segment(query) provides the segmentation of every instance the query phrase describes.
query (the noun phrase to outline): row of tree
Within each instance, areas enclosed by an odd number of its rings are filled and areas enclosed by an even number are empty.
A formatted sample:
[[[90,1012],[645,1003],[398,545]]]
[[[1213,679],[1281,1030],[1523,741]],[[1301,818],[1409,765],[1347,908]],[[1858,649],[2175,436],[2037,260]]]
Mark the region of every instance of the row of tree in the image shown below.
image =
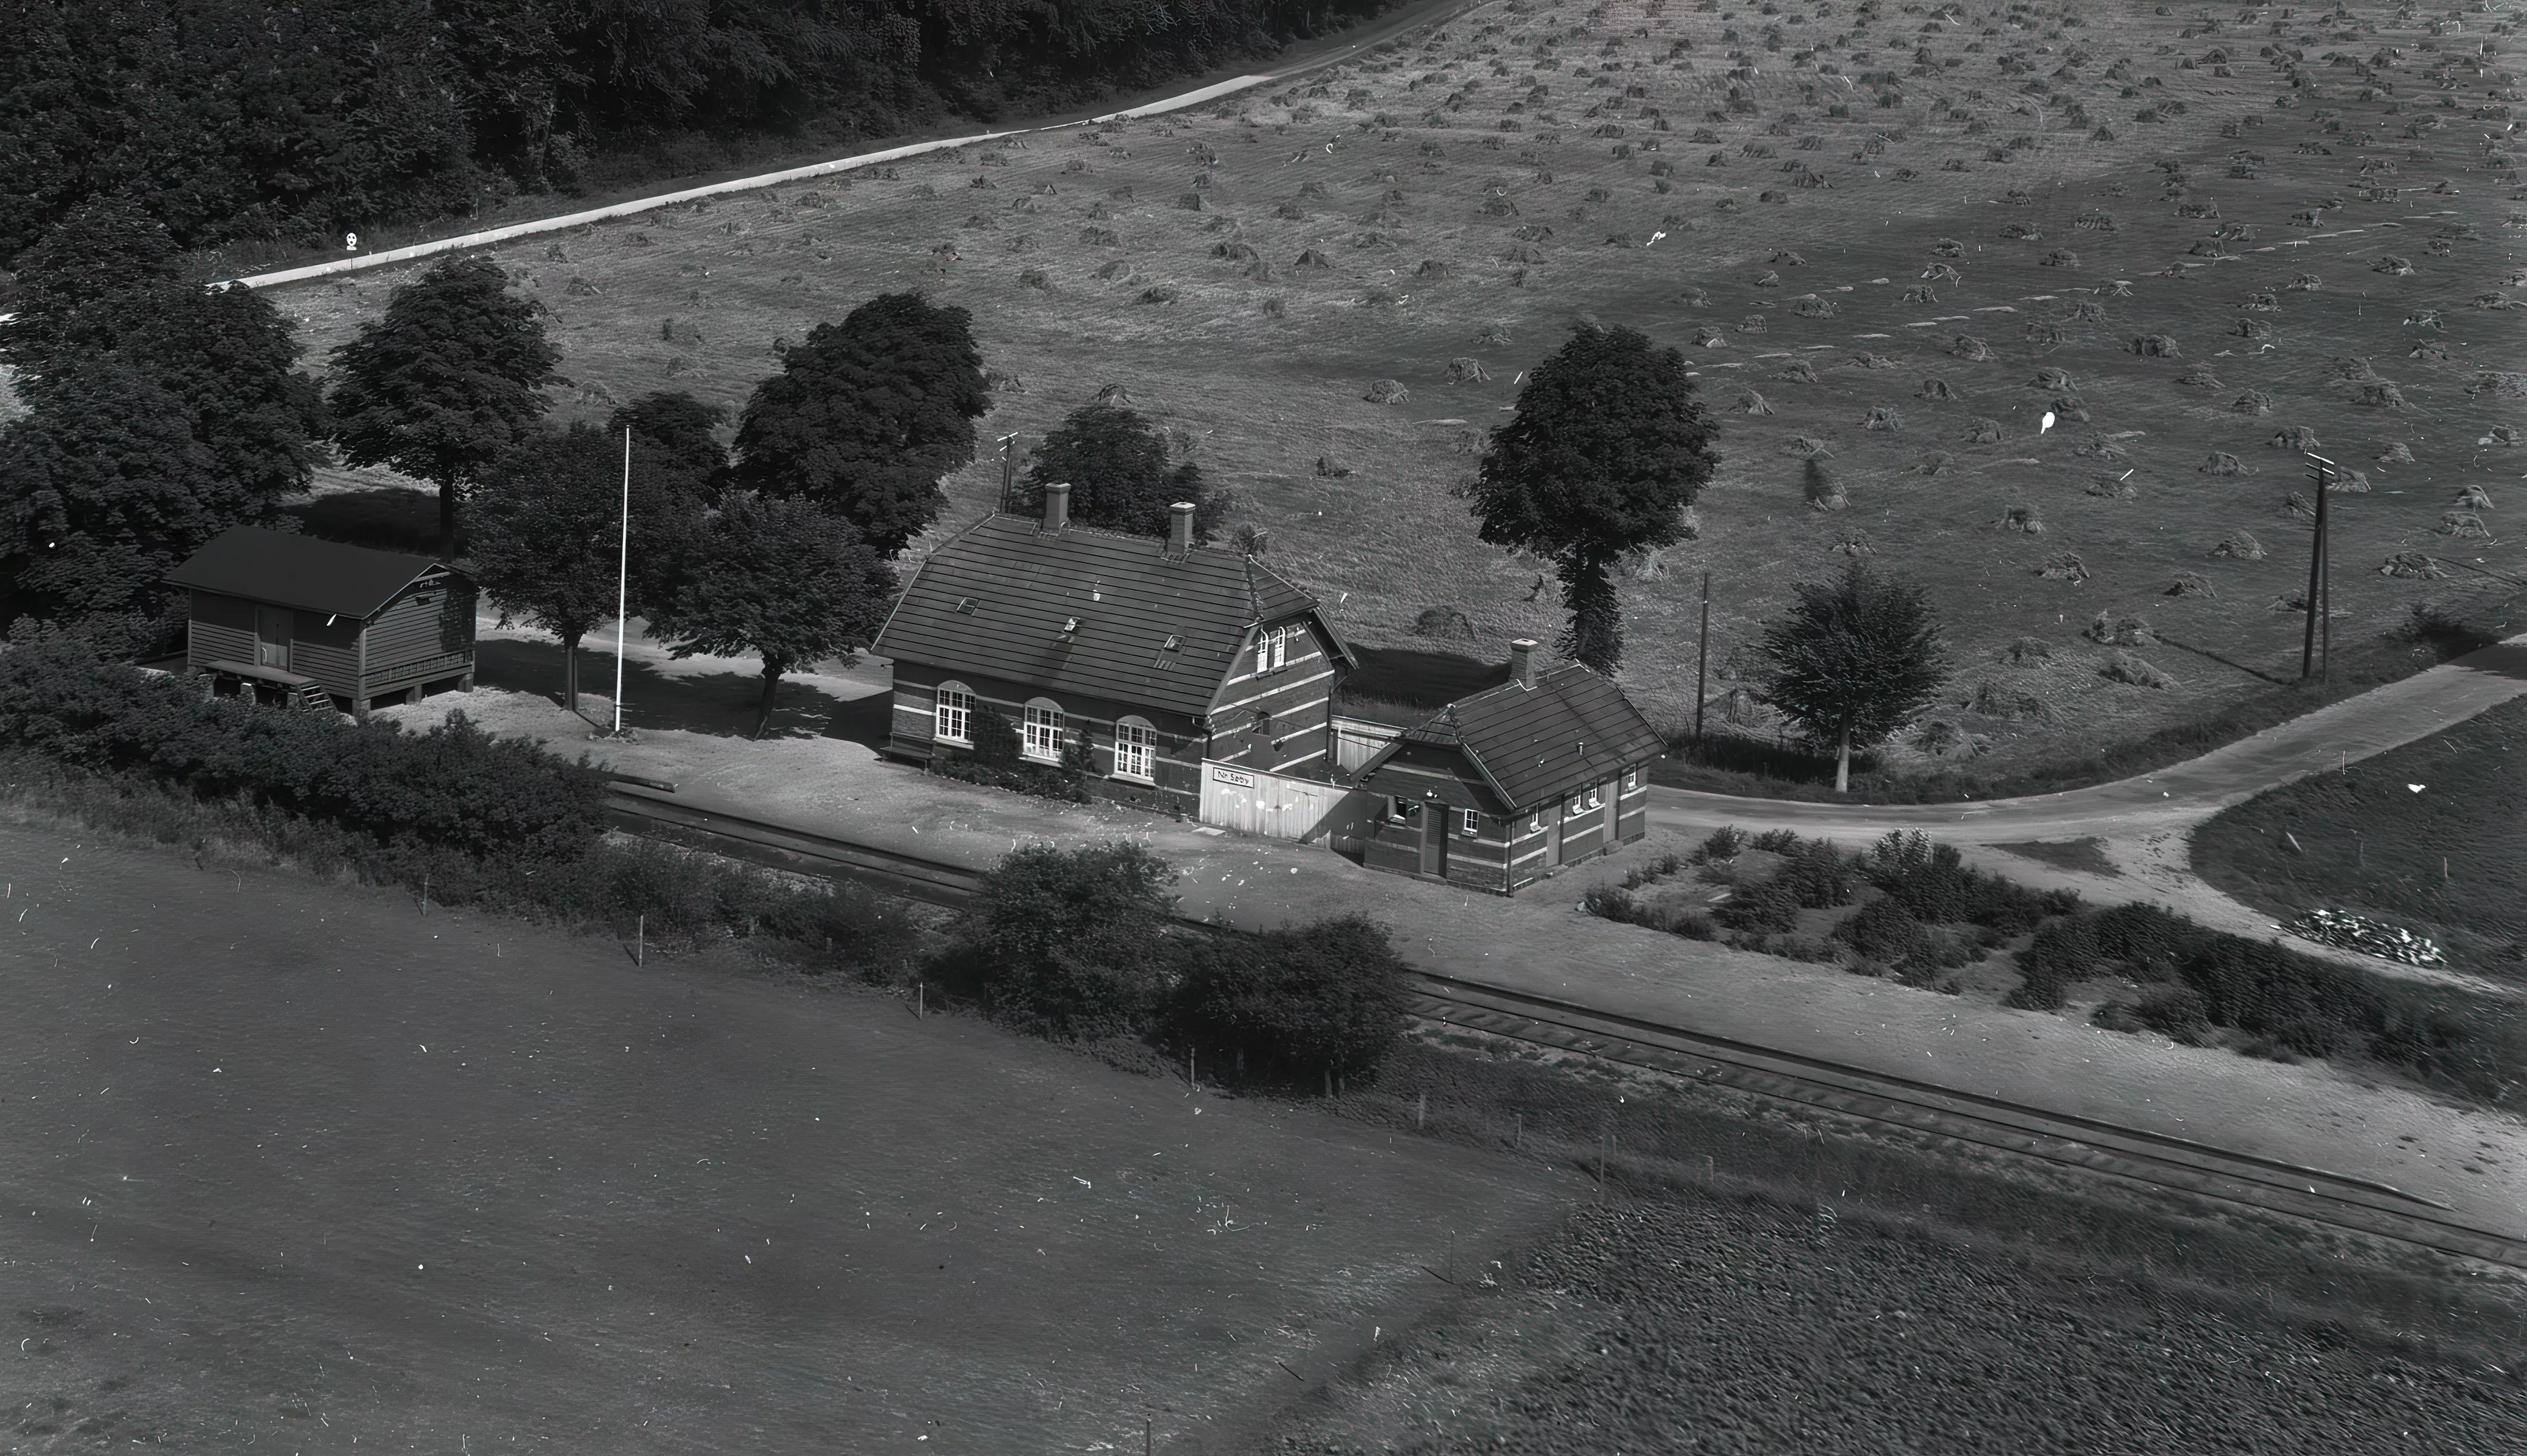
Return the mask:
[[[806,4],[786,0],[32,0],[8,7],[0,71],[0,268],[82,203],[118,194],[137,198],[189,247],[242,237],[315,242],[394,220],[443,217],[515,190],[573,186],[593,172],[623,173],[622,153],[691,134],[790,136],[820,142],[892,134],[954,113],[991,120],[1006,106],[1061,107],[1116,84],[1150,84],[1379,7],[1375,0],[896,0],[878,4]]]

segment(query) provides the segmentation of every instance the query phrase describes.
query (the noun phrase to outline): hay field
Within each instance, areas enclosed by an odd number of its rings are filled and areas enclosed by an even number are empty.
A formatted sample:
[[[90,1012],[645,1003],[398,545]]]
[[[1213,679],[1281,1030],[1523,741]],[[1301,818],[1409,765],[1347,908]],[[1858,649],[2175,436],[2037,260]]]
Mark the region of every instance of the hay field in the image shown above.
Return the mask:
[[[2142,5],[1857,10],[1833,5],[1548,4],[1496,0],[1299,85],[1166,120],[1059,131],[809,187],[794,186],[499,249],[523,288],[552,308],[574,416],[663,386],[738,405],[790,339],[877,292],[915,286],[972,310],[997,388],[985,434],[1033,438],[1109,383],[1159,419],[1269,540],[1268,560],[1316,590],[1360,640],[1499,653],[1512,635],[1554,636],[1562,617],[1539,564],[1483,546],[1455,495],[1527,368],[1581,319],[1633,326],[1684,350],[1725,426],[1725,466],[1698,509],[1701,535],[1625,583],[1626,686],[1654,716],[1691,713],[1697,573],[1713,571],[1714,688],[1793,581],[1836,571],[1852,548],[1930,582],[1964,665],[1938,741],[1996,772],[2196,717],[2295,676],[2302,617],[2280,606],[2306,578],[2305,471],[2292,440],[2312,440],[2373,487],[2335,495],[2337,669],[2393,672],[2425,661],[2382,636],[2424,597],[2501,620],[2509,587],[2458,569],[2438,581],[2381,575],[2395,553],[2423,552],[2516,576],[2527,562],[2505,525],[2522,457],[2496,434],[2527,410],[2484,372],[2517,364],[2520,198],[2501,119],[2511,88],[2501,13],[2243,11],[2217,21]],[[384,272],[284,297],[320,354],[376,312],[401,276]],[[953,529],[990,508],[999,467],[985,460],[951,481]],[[1845,490],[1841,509],[1809,507],[1799,457],[1823,450]],[[2083,637],[2097,613],[2146,627],[2118,645]],[[1454,637],[1417,638],[1416,621],[1455,612]],[[2304,56],[2295,85],[2262,46]]]

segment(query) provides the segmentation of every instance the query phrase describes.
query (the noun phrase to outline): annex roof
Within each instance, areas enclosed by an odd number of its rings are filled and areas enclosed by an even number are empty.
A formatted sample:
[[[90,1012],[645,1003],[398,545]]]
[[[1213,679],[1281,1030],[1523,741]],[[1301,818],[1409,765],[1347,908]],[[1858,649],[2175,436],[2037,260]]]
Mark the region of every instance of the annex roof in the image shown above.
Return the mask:
[[[1354,776],[1365,780],[1407,741],[1454,748],[1465,754],[1514,813],[1545,804],[1659,755],[1666,747],[1659,735],[1613,683],[1584,667],[1573,664],[1541,676],[1532,688],[1511,682],[1460,699],[1382,749]]]
[[[1176,556],[1162,539],[1072,527],[1047,532],[1034,518],[994,514],[941,546],[916,570],[871,650],[880,655],[960,673],[997,678],[1199,717],[1208,712],[1251,627],[1308,616],[1348,663],[1352,651],[1317,614],[1315,599],[1246,555],[1200,547]]]
[[[294,533],[238,526],[210,540],[166,577],[170,584],[212,591],[274,605],[364,618],[389,602],[397,592],[426,574],[445,569],[445,564],[434,558],[354,546]]]

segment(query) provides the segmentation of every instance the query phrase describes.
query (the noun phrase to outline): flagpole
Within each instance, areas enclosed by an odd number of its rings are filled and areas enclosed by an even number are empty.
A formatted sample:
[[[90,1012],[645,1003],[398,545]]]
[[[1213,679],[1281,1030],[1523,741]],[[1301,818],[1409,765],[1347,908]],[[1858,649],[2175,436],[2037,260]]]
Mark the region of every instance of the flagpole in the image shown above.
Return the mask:
[[[623,502],[619,547],[617,658],[614,702],[613,735],[619,737],[622,732],[622,715],[626,620],[628,608],[628,529],[630,495],[632,427],[627,424],[625,434],[623,476]]]

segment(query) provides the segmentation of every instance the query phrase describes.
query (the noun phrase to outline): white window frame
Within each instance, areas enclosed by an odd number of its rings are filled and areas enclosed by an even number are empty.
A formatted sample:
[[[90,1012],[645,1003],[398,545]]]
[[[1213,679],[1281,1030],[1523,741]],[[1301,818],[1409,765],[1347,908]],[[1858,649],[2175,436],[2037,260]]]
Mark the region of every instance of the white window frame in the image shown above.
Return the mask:
[[[1022,726],[1022,757],[1034,762],[1056,764],[1059,763],[1066,718],[1059,706],[1048,700],[1039,699],[1026,704]]]
[[[1592,784],[1587,791],[1587,809],[1592,811],[1602,807],[1602,793],[1600,787]]]
[[[1157,735],[1154,728],[1146,723],[1128,719],[1116,723],[1110,777],[1155,785],[1155,769],[1157,757]]]
[[[1460,814],[1460,826],[1463,835],[1467,837],[1480,837],[1480,818],[1479,811],[1472,809],[1461,809]]]
[[[1402,795],[1388,795],[1388,821],[1394,824],[1406,824],[1412,822],[1412,810],[1414,806]]]
[[[1530,813],[1527,832],[1531,834],[1543,832],[1546,827],[1544,813],[1540,810]]]
[[[970,749],[974,696],[970,690],[957,685],[942,684],[935,689],[934,716],[934,739],[942,743]]]
[[[1624,790],[1628,791],[1636,790],[1639,786],[1640,770],[1627,770],[1624,778]]]
[[[1254,674],[1259,677],[1270,672],[1271,658],[1270,633],[1259,630],[1256,645]]]
[[[1287,646],[1290,633],[1288,629],[1275,629],[1271,634],[1271,653],[1273,670],[1278,671],[1286,665]]]

